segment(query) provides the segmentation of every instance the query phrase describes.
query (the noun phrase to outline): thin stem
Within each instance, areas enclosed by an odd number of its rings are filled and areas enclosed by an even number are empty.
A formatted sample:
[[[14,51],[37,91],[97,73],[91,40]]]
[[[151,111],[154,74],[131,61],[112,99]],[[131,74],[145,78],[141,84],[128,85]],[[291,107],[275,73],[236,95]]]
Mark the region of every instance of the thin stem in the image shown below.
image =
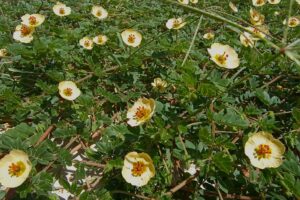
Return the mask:
[[[191,42],[188,50],[182,63],[181,66],[184,66],[192,49],[193,45],[194,47],[195,40],[199,30],[201,24],[202,22],[203,16],[202,14],[199,20],[195,31]]]
[[[221,193],[217,182],[215,181],[214,180],[215,186],[216,191],[217,190],[218,195],[220,199],[221,200],[223,200],[223,197]]]
[[[286,18],[286,24],[283,37],[283,41],[282,41],[284,44],[285,45],[287,44],[288,30],[289,32],[288,20],[290,19],[293,6],[294,0],[290,0],[289,10],[288,14],[288,18]]]

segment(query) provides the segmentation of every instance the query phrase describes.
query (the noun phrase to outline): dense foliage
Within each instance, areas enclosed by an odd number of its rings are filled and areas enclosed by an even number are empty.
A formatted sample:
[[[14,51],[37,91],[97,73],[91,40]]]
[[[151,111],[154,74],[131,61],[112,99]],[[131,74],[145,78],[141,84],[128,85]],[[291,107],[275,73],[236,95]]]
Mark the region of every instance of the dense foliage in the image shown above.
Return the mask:
[[[108,0],[104,1],[86,0],[66,0],[62,1],[73,10],[70,15],[63,17],[56,16],[52,9],[57,1],[5,0],[0,3],[0,48],[7,49],[8,55],[0,59],[0,121],[2,132],[0,136],[0,158],[16,148],[27,153],[32,164],[32,169],[26,181],[20,187],[0,190],[0,198],[15,199],[59,199],[53,191],[68,192],[81,200],[90,199],[201,199],[300,199],[300,167],[299,163],[300,147],[299,133],[300,129],[300,66],[296,64],[299,47],[300,26],[290,28],[282,22],[290,16],[300,16],[300,6],[295,0],[282,0],[279,4],[254,7],[251,0],[232,0],[239,12],[233,12],[228,5],[229,1],[213,0],[201,0],[196,4],[183,5],[171,0]],[[260,131],[269,132],[283,143],[286,148],[283,163],[277,168],[260,169],[252,166],[244,151],[244,146],[250,135]],[[155,174],[144,187],[136,187],[126,182],[121,173],[125,156],[130,152],[145,152],[153,159]],[[256,41],[255,48],[244,47],[240,41],[241,27],[250,27],[249,8],[254,8],[265,16],[264,23],[270,31],[265,40]],[[214,42],[231,46],[237,53],[241,63],[236,69],[221,68],[212,61],[207,50]],[[31,43],[21,43],[13,39],[14,28],[21,23],[21,17],[26,14],[40,13],[46,17],[44,22],[36,28]],[[127,111],[141,97],[155,99],[155,111],[150,120],[138,126],[130,126],[127,122]],[[80,96],[74,102],[63,99],[58,92],[58,83],[67,80],[74,81],[81,90]],[[136,29],[142,36],[142,43],[137,47],[130,47],[123,42],[121,33],[126,29]],[[84,49],[78,42],[87,36],[92,38],[103,33],[108,39],[105,45],[94,45],[92,50]],[[178,30],[168,29],[165,25],[169,18],[182,17],[187,24]],[[108,12],[108,17],[102,21],[91,15],[92,6],[101,4]],[[167,83],[157,89],[153,83],[155,78],[160,78]],[[214,32],[214,39],[204,39],[203,35],[209,32]],[[195,173],[188,171],[195,167]],[[57,189],[57,184],[63,189]]]

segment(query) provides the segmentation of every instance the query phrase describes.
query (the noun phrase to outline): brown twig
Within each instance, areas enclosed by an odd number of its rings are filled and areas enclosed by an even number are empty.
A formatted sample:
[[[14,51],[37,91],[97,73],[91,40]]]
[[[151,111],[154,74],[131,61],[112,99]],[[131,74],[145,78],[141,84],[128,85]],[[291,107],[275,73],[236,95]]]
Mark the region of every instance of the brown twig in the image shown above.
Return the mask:
[[[272,80],[265,84],[261,87],[262,89],[268,87],[268,86],[282,78],[282,75],[280,75],[276,77],[272,79]]]
[[[164,165],[168,173],[169,175],[170,173],[170,171],[167,165],[166,161],[163,156],[162,152],[159,145],[157,145],[158,150],[160,155],[163,160]]]
[[[197,171],[196,174],[193,175],[181,182],[170,190],[170,191],[166,193],[166,195],[171,196],[176,192],[182,188],[194,179],[199,175],[199,171]]]
[[[35,143],[34,147],[36,147],[46,139],[55,127],[55,125],[52,125],[49,127],[48,128],[40,137],[39,140]]]
[[[104,167],[107,165],[99,163],[91,161],[85,160],[81,160],[83,161],[73,161],[76,162],[82,163],[89,166],[90,166],[102,168],[106,168]]]
[[[215,137],[216,133],[216,126],[214,120],[212,120],[211,123],[211,128],[212,136]],[[213,106],[214,101],[215,100],[213,100],[210,105],[209,108],[212,113],[214,112],[214,104]]]
[[[82,148],[82,144],[81,143],[79,144],[73,148],[70,152],[72,153],[70,154],[74,154],[74,153]],[[93,133],[91,137],[93,138],[91,139],[95,139],[100,136],[101,130],[103,129],[98,129],[100,130],[95,131],[95,133]]]
[[[90,74],[76,81],[76,83],[80,83],[92,77],[93,77],[93,73],[90,73]]]
[[[223,200],[223,196],[220,191],[218,183],[215,181],[214,180],[215,188],[217,191],[218,195],[220,199],[221,200]]]

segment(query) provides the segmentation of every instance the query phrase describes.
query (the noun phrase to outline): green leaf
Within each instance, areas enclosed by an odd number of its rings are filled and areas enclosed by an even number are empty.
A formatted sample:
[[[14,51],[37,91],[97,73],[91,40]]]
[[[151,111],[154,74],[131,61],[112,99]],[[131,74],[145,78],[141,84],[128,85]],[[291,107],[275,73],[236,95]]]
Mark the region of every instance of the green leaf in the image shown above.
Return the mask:
[[[216,153],[213,157],[213,161],[216,167],[219,168],[219,169],[227,174],[228,174],[232,171],[233,167],[233,164],[231,156],[228,155],[222,152],[220,152]]]
[[[258,97],[261,102],[268,106],[275,104],[279,104],[280,103],[280,99],[279,98],[274,96],[274,97],[271,98],[269,94],[264,90],[261,88],[258,89],[257,88],[255,92],[257,97]]]
[[[218,124],[227,125],[227,126],[244,128],[244,129],[249,127],[249,122],[246,117],[239,113],[234,109],[230,108],[227,109],[222,111],[221,111],[218,113],[213,113],[213,120]]]

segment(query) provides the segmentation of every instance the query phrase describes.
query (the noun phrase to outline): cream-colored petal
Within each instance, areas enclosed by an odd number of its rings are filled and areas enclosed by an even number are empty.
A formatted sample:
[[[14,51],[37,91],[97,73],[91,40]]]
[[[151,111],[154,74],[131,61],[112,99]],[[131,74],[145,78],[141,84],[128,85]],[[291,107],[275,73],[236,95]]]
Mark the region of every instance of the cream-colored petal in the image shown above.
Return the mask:
[[[93,6],[92,9],[91,13],[97,18],[101,20],[102,20],[108,17],[108,13],[107,10],[100,6]]]
[[[9,154],[3,157],[0,161],[0,183],[4,186],[10,188],[14,188],[20,186],[28,177],[30,173],[32,167],[27,154],[25,152],[18,150],[12,150]],[[19,161],[23,162],[25,165],[25,171],[18,177],[9,175],[9,167],[12,163],[19,162]]]
[[[130,29],[126,29],[128,30],[123,31],[121,34],[122,39],[125,44],[129,46],[135,47],[139,46],[142,40],[142,35],[138,32],[134,30]],[[132,42],[130,39],[132,37],[134,38]]]
[[[78,89],[75,83],[71,81],[63,81],[61,82],[60,82],[58,87],[60,96],[65,99],[68,100],[72,101],[79,97],[81,93],[80,89]],[[64,90],[68,88],[71,89],[72,94],[69,96],[64,93]]]
[[[237,13],[238,11],[238,9],[236,5],[231,2],[229,3],[229,7],[230,7],[232,11]]]
[[[266,0],[252,0],[253,5],[257,7],[262,6],[266,3]]]
[[[61,17],[66,16],[71,14],[71,8],[66,6],[66,5],[61,3],[57,3],[57,4],[53,6],[53,11],[56,15]],[[62,10],[63,12],[60,11]]]
[[[269,0],[267,1],[271,4],[279,4],[281,0]]]
[[[179,3],[187,5],[188,3],[189,5],[189,0],[178,0]]]
[[[46,17],[40,14],[34,14],[28,15],[30,14],[25,14],[25,15],[21,17],[22,21],[22,25],[23,24],[27,26],[35,27],[39,26],[44,22],[45,18]],[[35,18],[35,22],[34,25],[30,19],[31,18]]]

